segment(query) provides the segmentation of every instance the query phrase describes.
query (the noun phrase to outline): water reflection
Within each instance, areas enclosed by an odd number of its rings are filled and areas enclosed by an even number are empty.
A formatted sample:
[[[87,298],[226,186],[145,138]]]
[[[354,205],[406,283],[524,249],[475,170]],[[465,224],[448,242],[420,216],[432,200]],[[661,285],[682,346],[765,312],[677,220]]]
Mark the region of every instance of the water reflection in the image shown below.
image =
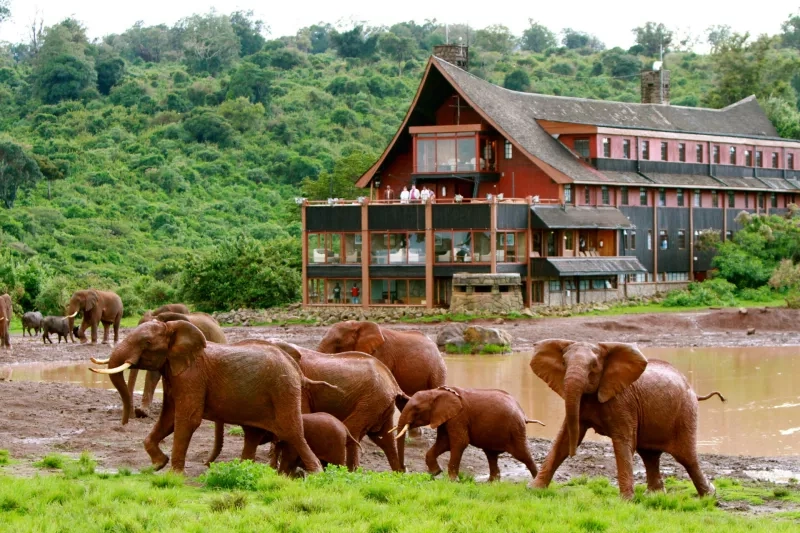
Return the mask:
[[[643,348],[645,356],[669,361],[685,374],[696,391],[702,394],[718,389],[729,401],[723,405],[716,397],[700,403],[698,449],[702,453],[763,456],[800,454],[800,387],[794,384],[793,376],[800,374],[800,346],[760,348]],[[541,420],[548,426],[528,425],[529,436],[552,438],[556,435],[564,416],[563,401],[532,373],[529,367],[530,353],[518,353],[510,356],[447,357],[448,383],[462,387],[496,388],[506,390],[516,397],[529,417]],[[114,389],[108,377],[89,372],[87,364],[70,362],[23,364],[0,367],[0,377],[20,381],[48,381],[69,382],[92,388]],[[137,382],[137,391],[141,391],[145,380],[142,374]],[[587,439],[599,440],[604,438],[589,432]]]
[[[760,348],[643,348],[645,356],[669,361],[685,374],[696,391],[702,394],[718,389],[729,401],[723,405],[716,397],[700,403],[698,450],[702,453],[763,456],[796,454],[800,448],[800,389],[792,378],[800,372],[800,346]],[[507,357],[447,357],[448,382],[457,386],[505,389],[516,397],[528,416],[544,421],[548,427],[528,426],[529,435],[550,438],[556,435],[564,416],[563,401],[532,373],[529,367],[530,353],[522,353]],[[589,431],[586,439],[599,440],[604,438]]]

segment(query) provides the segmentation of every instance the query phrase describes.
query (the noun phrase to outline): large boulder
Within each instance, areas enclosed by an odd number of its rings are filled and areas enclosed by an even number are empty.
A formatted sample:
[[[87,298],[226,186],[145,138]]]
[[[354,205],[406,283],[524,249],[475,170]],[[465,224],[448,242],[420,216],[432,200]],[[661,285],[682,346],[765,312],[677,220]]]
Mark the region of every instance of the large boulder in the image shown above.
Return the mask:
[[[486,345],[488,344],[502,346],[510,346],[512,343],[511,335],[506,331],[500,328],[487,327],[481,326],[468,326],[463,332],[463,337],[466,342],[476,345]]]
[[[448,323],[442,327],[437,336],[436,341],[438,347],[443,347],[449,344],[461,346],[465,343],[464,336],[464,330],[467,329],[467,325],[460,323]]]

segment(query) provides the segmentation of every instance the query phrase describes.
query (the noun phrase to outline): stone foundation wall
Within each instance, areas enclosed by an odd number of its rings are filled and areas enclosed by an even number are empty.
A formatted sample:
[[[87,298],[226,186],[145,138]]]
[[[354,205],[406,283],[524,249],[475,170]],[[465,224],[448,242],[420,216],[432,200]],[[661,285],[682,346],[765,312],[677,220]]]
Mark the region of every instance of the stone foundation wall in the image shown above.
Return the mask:
[[[521,279],[519,274],[476,274],[458,273],[453,276],[450,312],[478,311],[492,313],[505,313],[523,310],[523,298],[521,288]]]

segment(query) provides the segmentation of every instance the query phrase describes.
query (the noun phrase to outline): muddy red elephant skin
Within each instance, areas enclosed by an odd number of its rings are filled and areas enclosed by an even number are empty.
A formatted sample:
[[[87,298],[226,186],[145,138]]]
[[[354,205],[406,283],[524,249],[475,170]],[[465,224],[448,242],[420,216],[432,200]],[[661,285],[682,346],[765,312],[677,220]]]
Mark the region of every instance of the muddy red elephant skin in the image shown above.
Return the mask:
[[[94,345],[97,341],[97,329],[100,322],[103,326],[103,345],[109,342],[109,328],[113,326],[114,334],[114,343],[118,343],[118,335],[120,322],[123,315],[123,304],[121,299],[116,293],[112,292],[89,289],[74,292],[68,305],[67,314],[69,325],[70,338],[74,341],[72,334],[75,316],[81,311],[84,315],[79,329],[78,336],[82,343],[86,342],[85,330],[91,326],[91,341]]]
[[[10,322],[12,318],[12,304],[10,296],[8,294],[0,295],[0,348],[11,349],[10,334]]]
[[[179,303],[173,304],[166,304],[154,310],[149,310],[145,312],[139,322],[139,325],[147,321],[152,320],[159,314],[169,312],[185,314],[189,314],[190,312],[189,308],[185,304]]]
[[[428,425],[437,431],[437,439],[426,455],[426,464],[431,474],[438,475],[441,471],[437,458],[445,452],[450,452],[448,473],[451,480],[457,480],[462,453],[470,445],[483,449],[489,462],[490,472],[489,482],[501,479],[497,461],[500,453],[507,452],[527,467],[533,477],[537,476],[537,468],[528,448],[526,423],[541,423],[527,418],[518,402],[507,392],[494,389],[467,389],[445,386],[433,390],[422,391],[415,394],[404,408],[398,422],[398,440],[403,440],[406,429]]]
[[[373,322],[346,321],[333,325],[328,331],[320,343],[318,350],[324,353],[339,353],[349,351],[363,352],[373,356],[385,364],[395,377],[402,390],[410,396],[419,391],[436,388],[445,384],[447,371],[445,363],[435,343],[418,331],[397,331],[381,327]]]
[[[565,420],[532,486],[539,488],[548,486],[555,472],[567,456],[573,456],[589,428],[611,438],[614,449],[620,493],[626,499],[634,495],[633,452],[639,453],[645,466],[649,491],[660,491],[664,488],[660,473],[660,457],[663,452],[671,454],[687,471],[700,495],[713,494],[714,488],[700,470],[696,450],[698,399],[685,377],[670,364],[659,360],[647,360],[635,345],[619,343],[600,343],[596,345],[559,339],[548,339],[536,343],[530,365],[534,373],[544,381],[565,400],[566,414]]]
[[[109,363],[110,368],[94,371],[108,374],[129,412],[130,398],[122,373],[128,367],[162,372],[164,384],[164,401],[160,417],[145,441],[145,448],[156,470],[162,468],[170,459],[159,449],[159,443],[174,431],[172,451],[172,469],[178,473],[184,470],[186,453],[192,435],[203,419],[252,427],[273,433],[277,439],[285,441],[295,448],[308,472],[320,472],[320,464],[303,437],[301,410],[301,391],[304,379],[297,364],[276,348],[262,347],[257,350],[247,347],[207,343],[199,329],[187,321],[167,322],[151,321],[137,327],[112,352]],[[242,458],[253,459],[259,442],[246,438]]]
[[[392,427],[395,408],[401,409],[408,400],[389,370],[379,361],[365,354],[356,352],[335,354],[324,354],[275,339],[267,340],[250,339],[238,342],[233,345],[258,347],[263,346],[275,346],[298,363],[304,375],[310,380],[323,381],[338,387],[338,391],[322,387],[305,388],[302,412],[326,412],[341,420],[358,443],[367,436],[381,448],[394,471],[404,471],[404,443],[395,440],[388,430]],[[350,442],[347,449],[347,467],[352,470],[359,466],[359,445]],[[215,459],[221,449],[221,442],[216,444],[209,460]],[[221,431],[217,431],[217,438],[221,437]]]

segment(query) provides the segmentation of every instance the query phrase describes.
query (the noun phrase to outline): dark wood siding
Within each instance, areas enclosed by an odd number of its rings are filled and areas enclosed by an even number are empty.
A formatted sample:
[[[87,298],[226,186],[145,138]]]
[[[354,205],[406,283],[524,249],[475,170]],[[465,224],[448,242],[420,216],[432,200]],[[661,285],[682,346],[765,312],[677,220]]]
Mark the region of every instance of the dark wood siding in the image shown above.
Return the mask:
[[[444,265],[442,266],[434,266],[434,277],[450,277],[455,273],[463,272],[472,273],[490,273],[490,265]]]
[[[372,231],[385,230],[425,230],[425,206],[421,204],[407,205],[371,205],[368,209],[368,213],[369,229]]]
[[[361,206],[310,206],[306,208],[306,229],[309,231],[361,231]]]
[[[412,266],[408,265],[371,265],[369,269],[370,274],[370,278],[425,278],[425,266],[416,265]]]
[[[491,223],[490,218],[491,216],[489,204],[463,204],[459,205],[455,204],[434,204],[432,213],[433,217],[433,225],[434,229],[490,229]],[[424,223],[424,212],[423,214],[423,225]]]
[[[528,212],[530,208],[527,204],[508,205],[498,204],[497,209],[497,229],[526,229],[528,221]]]
[[[307,265],[307,278],[361,278],[361,266],[359,265],[352,266],[336,265]]]
[[[688,272],[690,255],[689,248],[690,239],[689,214],[688,208],[658,208],[658,232],[654,232],[653,246],[658,247],[658,266],[659,272]],[[669,247],[665,250],[661,250],[659,234],[664,230],[668,231]],[[679,230],[685,231],[685,249],[679,249],[677,239]]]
[[[636,227],[636,250],[629,250],[622,248],[620,252],[621,255],[633,256],[637,257],[640,263],[651,273],[653,269],[653,255],[652,250],[647,250],[647,231],[653,229],[653,207],[620,206],[619,210],[629,218]],[[652,245],[656,246],[655,237]]]
[[[526,275],[526,271],[527,265],[523,264],[497,264],[497,273],[505,274],[508,273],[517,273],[524,277]]]

